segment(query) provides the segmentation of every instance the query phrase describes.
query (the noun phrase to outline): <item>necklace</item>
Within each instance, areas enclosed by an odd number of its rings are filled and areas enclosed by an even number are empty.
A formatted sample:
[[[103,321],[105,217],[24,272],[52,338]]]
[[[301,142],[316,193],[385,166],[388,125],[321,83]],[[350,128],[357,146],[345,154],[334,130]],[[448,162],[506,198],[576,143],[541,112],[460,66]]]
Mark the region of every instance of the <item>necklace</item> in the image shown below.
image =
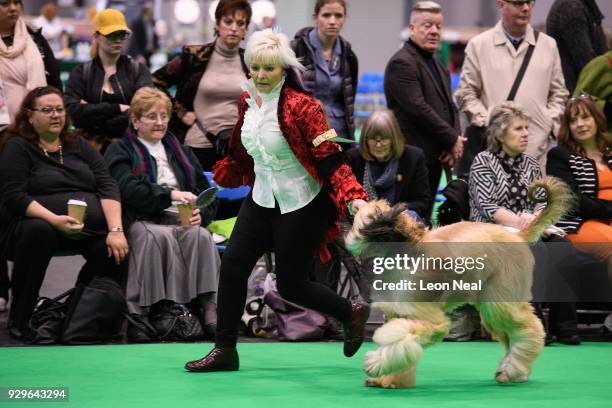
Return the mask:
[[[60,143],[58,146],[59,157],[59,161],[62,166],[64,164],[63,155],[62,146]],[[47,150],[41,145],[43,144],[39,144],[43,151],[45,155],[45,156],[50,158],[50,156]]]

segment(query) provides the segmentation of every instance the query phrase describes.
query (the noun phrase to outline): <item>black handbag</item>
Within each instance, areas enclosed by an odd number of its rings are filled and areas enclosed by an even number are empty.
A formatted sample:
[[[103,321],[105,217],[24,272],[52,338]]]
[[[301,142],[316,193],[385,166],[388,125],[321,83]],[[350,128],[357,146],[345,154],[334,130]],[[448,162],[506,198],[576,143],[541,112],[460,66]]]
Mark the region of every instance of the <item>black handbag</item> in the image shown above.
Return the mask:
[[[160,340],[181,341],[191,341],[200,339],[204,337],[204,332],[201,324],[197,316],[193,315],[188,308],[183,305],[168,301],[167,300],[151,318],[155,329]]]
[[[69,300],[62,332],[62,342],[66,344],[95,344],[108,341],[120,335],[123,318],[126,307],[126,301],[122,290],[118,283],[109,277],[94,277],[88,284],[78,284]]]
[[[74,293],[75,287],[71,289],[52,299],[44,297],[39,298],[37,305],[29,320],[30,340],[31,344],[55,344],[61,339],[61,335],[66,313],[68,300],[61,301]]]

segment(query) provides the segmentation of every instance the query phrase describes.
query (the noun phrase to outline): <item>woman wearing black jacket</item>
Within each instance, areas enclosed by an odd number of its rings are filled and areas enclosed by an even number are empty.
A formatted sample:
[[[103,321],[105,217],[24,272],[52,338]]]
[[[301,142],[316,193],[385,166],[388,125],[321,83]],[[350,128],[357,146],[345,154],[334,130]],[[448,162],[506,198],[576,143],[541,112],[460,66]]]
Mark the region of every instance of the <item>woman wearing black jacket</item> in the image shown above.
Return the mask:
[[[364,187],[370,200],[379,199],[386,199],[392,205],[401,202],[405,203],[409,212],[413,216],[417,215],[422,219],[427,219],[432,200],[428,180],[428,174],[423,151],[416,147],[405,145],[403,136],[392,111],[386,110],[372,113],[365,122],[362,130],[359,148],[351,149],[345,153],[346,159],[357,179]]]
[[[111,9],[105,9],[96,15],[94,22],[95,33],[92,45],[92,60],[78,66],[72,71],[67,84],[65,97],[67,108],[75,126],[84,131],[84,136],[100,149],[104,151],[111,138],[120,138],[128,126],[128,110],[133,94],[142,87],[153,85],[150,74],[145,65],[141,64],[122,53],[125,43],[129,37],[130,31],[121,12]]]

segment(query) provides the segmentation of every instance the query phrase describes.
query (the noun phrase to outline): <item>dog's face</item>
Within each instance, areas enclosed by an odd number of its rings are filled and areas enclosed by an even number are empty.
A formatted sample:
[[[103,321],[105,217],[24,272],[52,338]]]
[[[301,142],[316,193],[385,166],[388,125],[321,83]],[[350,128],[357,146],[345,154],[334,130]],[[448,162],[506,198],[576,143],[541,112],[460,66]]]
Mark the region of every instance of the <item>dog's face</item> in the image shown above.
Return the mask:
[[[360,254],[362,245],[366,242],[419,242],[424,232],[424,227],[408,216],[406,212],[407,206],[402,203],[397,204],[391,207],[386,200],[377,200],[368,203],[361,208],[356,215],[351,229],[345,239],[345,244],[348,250],[354,254]]]

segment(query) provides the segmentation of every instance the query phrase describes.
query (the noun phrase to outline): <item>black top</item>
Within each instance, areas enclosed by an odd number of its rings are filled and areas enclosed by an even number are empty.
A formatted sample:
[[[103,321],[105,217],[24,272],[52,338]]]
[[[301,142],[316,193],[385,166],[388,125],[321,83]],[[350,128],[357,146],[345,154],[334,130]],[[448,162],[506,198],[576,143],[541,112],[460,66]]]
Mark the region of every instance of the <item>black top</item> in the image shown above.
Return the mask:
[[[599,184],[596,165],[594,160],[580,156],[566,146],[560,145],[550,150],[547,155],[546,171],[548,175],[558,177],[569,185],[578,199],[578,206],[572,213],[565,217],[556,225],[569,233],[575,233],[586,220],[593,219],[608,220],[612,218],[612,201],[598,198]],[[604,160],[612,170],[612,157],[605,155]]]
[[[73,146],[63,146],[63,166],[56,155],[47,157],[39,146],[32,144],[20,137],[15,137],[8,142],[0,155],[0,190],[3,194],[0,198],[0,222],[2,226],[0,234],[0,248],[17,221],[25,216],[25,212],[30,203],[35,201],[57,214],[67,215],[67,200],[78,199],[88,202],[84,232],[105,232],[106,224],[99,200],[104,199],[120,200],[119,190],[115,181],[110,175],[103,157],[86,141],[78,136]]]

